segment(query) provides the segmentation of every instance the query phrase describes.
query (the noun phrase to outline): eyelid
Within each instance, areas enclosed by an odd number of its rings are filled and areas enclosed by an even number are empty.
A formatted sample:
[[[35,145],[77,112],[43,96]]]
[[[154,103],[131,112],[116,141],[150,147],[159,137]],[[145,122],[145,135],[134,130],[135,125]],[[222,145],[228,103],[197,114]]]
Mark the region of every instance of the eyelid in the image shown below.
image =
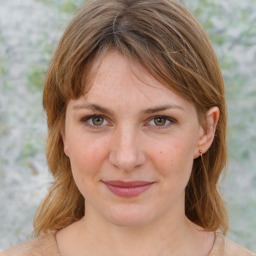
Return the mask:
[[[109,126],[107,125],[111,123],[107,120],[106,116],[99,114],[91,114],[93,115],[84,116],[86,117],[81,118],[81,122],[85,123],[86,126],[92,129],[101,129],[107,126]],[[94,118],[98,118],[96,117],[101,118],[103,118],[105,123],[106,120],[107,124],[99,125],[99,126],[91,124],[88,122]]]
[[[176,123],[177,122],[176,119],[173,118],[169,116],[163,115],[156,115],[151,117],[150,117],[146,123],[146,126],[152,126],[157,129],[165,129],[170,127],[171,125]],[[159,126],[155,125],[150,125],[149,123],[155,119],[157,118],[161,118],[165,119],[170,122],[168,125]]]
[[[90,115],[84,116],[81,120],[82,123],[85,123],[86,126],[93,129],[101,129],[106,127],[107,126],[112,126],[111,122],[108,119],[105,115],[99,114],[92,114]],[[152,116],[145,121],[147,122],[143,125],[149,127],[150,126],[154,128],[155,129],[166,129],[168,128],[177,122],[175,118],[169,116],[163,115],[154,115],[156,116]],[[153,125],[150,124],[150,122],[157,118],[161,118],[167,120],[165,121],[169,121],[169,124],[161,126]],[[100,126],[94,125],[89,123],[89,119],[90,120],[97,117],[102,118],[105,120],[103,121],[108,123],[102,125],[98,125]]]

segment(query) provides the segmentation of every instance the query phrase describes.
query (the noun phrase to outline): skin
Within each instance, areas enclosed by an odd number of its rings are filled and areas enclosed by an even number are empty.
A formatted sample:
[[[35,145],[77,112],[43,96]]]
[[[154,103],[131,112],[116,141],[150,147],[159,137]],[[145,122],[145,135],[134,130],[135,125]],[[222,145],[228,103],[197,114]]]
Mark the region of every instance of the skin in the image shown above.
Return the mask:
[[[117,255],[121,256],[136,255],[174,255],[208,255],[213,245],[215,234],[205,231],[188,220],[185,215],[185,188],[190,177],[194,159],[200,156],[199,151],[206,152],[211,145],[219,115],[218,107],[211,108],[207,114],[207,127],[203,129],[199,123],[195,106],[158,82],[145,70],[136,63],[132,63],[141,79],[137,78],[131,70],[130,66],[121,54],[113,50],[106,54],[99,68],[88,93],[80,98],[68,102],[66,113],[65,128],[62,134],[65,154],[70,158],[73,176],[79,190],[86,199],[85,217],[81,220],[56,233],[56,239],[62,256],[71,256],[75,250],[76,256],[89,255]],[[139,180],[153,182],[152,186],[140,195],[133,197],[126,198],[114,195],[103,182],[110,180],[134,181]]]

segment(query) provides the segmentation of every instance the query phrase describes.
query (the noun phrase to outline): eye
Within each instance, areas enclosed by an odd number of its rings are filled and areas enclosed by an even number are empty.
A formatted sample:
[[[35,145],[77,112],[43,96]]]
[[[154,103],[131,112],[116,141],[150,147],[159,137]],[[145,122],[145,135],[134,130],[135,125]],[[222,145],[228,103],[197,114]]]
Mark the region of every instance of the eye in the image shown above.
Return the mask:
[[[163,128],[167,128],[172,125],[176,121],[172,118],[167,116],[156,116],[152,118],[151,118],[149,122],[147,123],[147,127],[148,125],[159,129]]]
[[[163,126],[167,123],[168,119],[167,121],[166,118],[161,117],[157,117],[153,119],[154,124],[157,126]]]
[[[104,124],[105,119],[101,116],[96,116],[92,117],[89,121],[90,123],[96,126],[100,126]]]
[[[104,116],[98,115],[92,115],[85,117],[82,119],[82,123],[83,122],[88,126],[92,128],[99,128],[107,125],[108,123]]]

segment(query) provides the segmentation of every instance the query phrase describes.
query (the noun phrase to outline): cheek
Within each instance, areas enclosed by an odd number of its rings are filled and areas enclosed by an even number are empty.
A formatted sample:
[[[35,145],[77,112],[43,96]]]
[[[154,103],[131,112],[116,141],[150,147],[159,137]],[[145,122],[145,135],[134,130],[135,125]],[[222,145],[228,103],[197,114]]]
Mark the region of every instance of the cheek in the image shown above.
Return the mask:
[[[162,145],[160,144],[153,148],[152,147],[151,159],[155,167],[160,173],[164,177],[171,177],[178,182],[178,177],[183,177],[186,181],[190,176],[191,171],[193,163],[193,150],[186,145],[179,143],[170,142],[170,143]]]
[[[187,148],[180,143],[177,143],[171,142],[169,143],[159,143],[158,145],[154,145],[151,150],[151,155],[156,161],[169,164],[174,164],[182,159],[186,158],[186,157],[188,154],[189,153]]]
[[[69,147],[70,154],[69,156],[71,164],[72,172],[76,182],[83,183],[96,180],[97,176],[106,157],[106,145],[104,148],[101,143],[96,143],[96,140],[88,139],[85,138],[83,139],[80,138],[72,141]]]

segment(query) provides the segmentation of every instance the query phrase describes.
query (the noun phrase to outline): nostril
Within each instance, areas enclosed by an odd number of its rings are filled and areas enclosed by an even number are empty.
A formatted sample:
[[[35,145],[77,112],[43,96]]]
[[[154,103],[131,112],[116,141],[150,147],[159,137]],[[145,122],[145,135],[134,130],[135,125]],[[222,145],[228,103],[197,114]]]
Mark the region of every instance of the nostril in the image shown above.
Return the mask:
[[[126,122],[119,126],[116,131],[115,135],[112,139],[111,150],[109,156],[109,160],[111,164],[115,166],[120,170],[132,170],[137,167],[141,165],[145,162],[145,157],[142,148],[141,139],[138,132],[135,127],[130,124]]]
[[[112,151],[109,156],[109,159],[110,163],[117,167],[118,169],[127,171],[132,170],[137,167],[142,165],[145,161],[145,157],[143,153],[144,152],[139,151],[129,152],[125,150],[121,152],[119,151]]]

